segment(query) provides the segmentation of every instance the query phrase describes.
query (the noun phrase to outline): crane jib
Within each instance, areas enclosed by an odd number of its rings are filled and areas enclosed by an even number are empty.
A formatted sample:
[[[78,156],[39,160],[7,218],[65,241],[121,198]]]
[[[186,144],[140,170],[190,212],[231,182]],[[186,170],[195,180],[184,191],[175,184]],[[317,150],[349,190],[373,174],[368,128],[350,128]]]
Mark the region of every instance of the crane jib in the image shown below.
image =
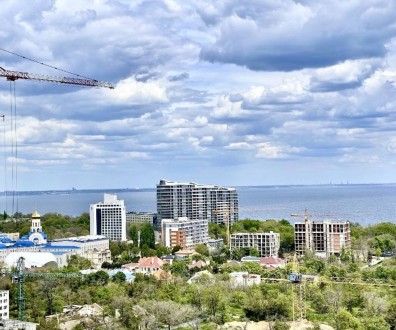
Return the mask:
[[[107,82],[100,81],[92,79],[87,79],[67,77],[49,76],[40,74],[36,74],[25,72],[13,71],[5,70],[2,68],[0,68],[0,77],[5,77],[9,81],[14,81],[18,79],[30,80],[34,80],[48,82],[63,84],[75,85],[93,87],[103,87],[107,88],[114,89],[114,87],[111,83]]]

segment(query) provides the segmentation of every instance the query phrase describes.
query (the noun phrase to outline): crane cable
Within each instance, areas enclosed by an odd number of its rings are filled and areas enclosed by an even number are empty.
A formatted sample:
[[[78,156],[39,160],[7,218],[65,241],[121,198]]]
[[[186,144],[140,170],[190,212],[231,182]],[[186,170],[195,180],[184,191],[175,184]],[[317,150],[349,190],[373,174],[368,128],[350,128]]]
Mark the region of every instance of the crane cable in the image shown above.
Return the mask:
[[[10,124],[11,152],[11,182],[12,202],[12,206],[11,211],[14,216],[18,211],[18,198],[16,194],[18,177],[17,173],[18,173],[17,163],[18,157],[17,127],[16,102],[16,94],[15,81],[10,81]]]
[[[66,73],[82,78],[90,80],[96,80],[91,78],[77,74],[66,70],[61,69],[51,65],[38,61],[27,57],[10,51],[2,48],[0,46],[0,50],[5,52],[16,56],[27,60],[44,66],[60,71]]]
[[[8,180],[7,175],[7,159],[6,140],[6,131],[5,120],[5,116],[4,114],[0,114],[3,119],[3,146],[4,166],[4,196],[5,200],[4,211],[4,220],[5,220],[8,209],[8,200],[7,191],[8,183],[7,185]]]

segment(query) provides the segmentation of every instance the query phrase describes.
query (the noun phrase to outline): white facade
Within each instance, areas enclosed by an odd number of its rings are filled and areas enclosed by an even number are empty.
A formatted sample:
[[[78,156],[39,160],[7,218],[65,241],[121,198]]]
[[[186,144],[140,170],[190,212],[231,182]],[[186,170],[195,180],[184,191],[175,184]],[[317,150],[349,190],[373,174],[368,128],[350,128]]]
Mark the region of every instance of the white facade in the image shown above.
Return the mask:
[[[239,233],[231,234],[231,248],[242,248],[249,247],[258,250],[260,257],[277,257],[279,252],[280,244],[280,234],[272,232],[254,233]]]
[[[78,248],[74,253],[68,253],[68,260],[70,255],[76,254],[87,259],[91,262],[94,267],[100,267],[103,262],[112,262],[110,249],[109,248],[109,240],[106,236],[102,235],[95,236],[87,235],[88,236],[83,236],[64,238],[56,239],[50,243],[51,245],[51,251],[58,249],[62,252],[62,249],[66,250],[69,248],[75,247]]]
[[[208,240],[208,220],[191,220],[185,217],[174,219],[163,219],[161,224],[162,230],[162,239],[164,246],[169,247],[173,247],[179,245],[183,248],[190,248],[202,243],[205,244]],[[179,243],[181,239],[182,243]]]
[[[157,212],[158,220],[167,219],[176,219],[182,217],[187,217],[194,220],[199,219],[204,219],[214,223],[232,224],[238,220],[238,195],[236,189],[211,185],[204,185],[193,183],[173,182],[164,180],[160,180],[160,182],[157,186]]]
[[[126,241],[126,214],[124,202],[123,200],[118,200],[116,195],[104,194],[104,202],[90,205],[90,235],[104,235],[111,240]]]
[[[7,290],[0,290],[0,319],[5,320],[5,319],[9,319],[9,291]]]

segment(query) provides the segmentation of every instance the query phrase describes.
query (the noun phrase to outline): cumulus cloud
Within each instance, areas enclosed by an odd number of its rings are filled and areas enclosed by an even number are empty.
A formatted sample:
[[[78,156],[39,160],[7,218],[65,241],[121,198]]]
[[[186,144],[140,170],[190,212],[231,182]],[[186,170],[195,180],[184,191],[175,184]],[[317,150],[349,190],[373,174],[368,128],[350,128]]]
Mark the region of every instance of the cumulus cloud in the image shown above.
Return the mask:
[[[275,71],[289,71],[307,68],[316,68],[330,66],[351,59],[362,59],[382,57],[386,52],[386,44],[391,40],[395,33],[395,29],[393,13],[396,9],[394,3],[380,0],[344,2],[340,0],[330,2],[296,2],[289,0],[285,0],[278,2],[267,2],[253,1],[242,4],[234,0],[223,1],[216,14],[213,8],[206,15],[202,15],[204,21],[215,24],[219,31],[215,41],[212,45],[204,47],[201,54],[203,59],[213,62],[233,63],[239,65],[245,66],[252,70]]]
[[[8,0],[2,3],[0,35],[5,49],[38,61],[33,62],[0,50],[0,66],[12,70],[71,77],[73,73],[113,83],[115,89],[73,87],[39,82],[0,80],[0,105],[5,115],[4,127],[6,162],[18,162],[23,173],[35,172],[34,176],[21,176],[22,189],[29,189],[31,183],[68,186],[77,180],[81,186],[92,187],[102,182],[108,187],[131,180],[133,186],[151,186],[161,177],[199,181],[227,184],[268,184],[268,179],[286,181],[283,171],[294,172],[288,180],[300,176],[313,181],[330,182],[332,174],[356,177],[356,168],[371,183],[384,177],[376,174],[375,166],[381,166],[382,173],[393,173],[395,150],[394,132],[396,125],[396,58],[395,3],[380,0],[358,1],[250,1],[222,0],[217,2],[160,0],[124,1],[89,0],[71,5],[65,0],[57,0],[27,5]],[[18,141],[18,159],[11,153],[15,137]],[[259,178],[256,173],[265,167],[272,175]],[[60,72],[36,62],[42,62],[64,70]],[[9,94],[14,87],[16,98]],[[220,177],[229,182],[217,182]]]
[[[310,90],[314,92],[331,92],[360,87],[364,81],[378,69],[378,61],[358,60],[356,61],[348,61],[332,66],[316,70],[311,77],[310,86]]]

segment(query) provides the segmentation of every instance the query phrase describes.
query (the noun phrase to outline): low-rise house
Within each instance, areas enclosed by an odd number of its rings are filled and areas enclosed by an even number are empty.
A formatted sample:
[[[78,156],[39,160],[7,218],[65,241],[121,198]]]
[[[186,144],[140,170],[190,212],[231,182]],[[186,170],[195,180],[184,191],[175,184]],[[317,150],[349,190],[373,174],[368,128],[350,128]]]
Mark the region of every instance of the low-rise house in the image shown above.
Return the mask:
[[[131,273],[135,273],[137,268],[139,267],[139,263],[127,263],[129,264],[125,264],[120,267],[123,269],[125,269],[131,272]]]
[[[190,249],[184,249],[180,250],[176,252],[175,251],[175,256],[180,257],[186,257],[186,258],[190,257],[195,254],[198,254],[194,251],[196,250]]]
[[[247,272],[233,272],[229,274],[230,278],[230,281],[234,286],[238,287],[243,287],[255,285],[259,285],[261,281],[261,276],[257,274],[250,274]]]
[[[176,261],[176,256],[174,255],[167,255],[161,258],[165,263],[172,264],[175,259]]]
[[[138,262],[138,266],[135,270],[136,273],[140,273],[148,275],[151,275],[160,270],[164,263],[164,261],[157,257],[156,256],[152,257],[140,258]]]
[[[264,258],[260,258],[259,262],[261,266],[265,267],[269,269],[284,268],[286,265],[286,260],[281,258],[273,257],[262,257]]]

